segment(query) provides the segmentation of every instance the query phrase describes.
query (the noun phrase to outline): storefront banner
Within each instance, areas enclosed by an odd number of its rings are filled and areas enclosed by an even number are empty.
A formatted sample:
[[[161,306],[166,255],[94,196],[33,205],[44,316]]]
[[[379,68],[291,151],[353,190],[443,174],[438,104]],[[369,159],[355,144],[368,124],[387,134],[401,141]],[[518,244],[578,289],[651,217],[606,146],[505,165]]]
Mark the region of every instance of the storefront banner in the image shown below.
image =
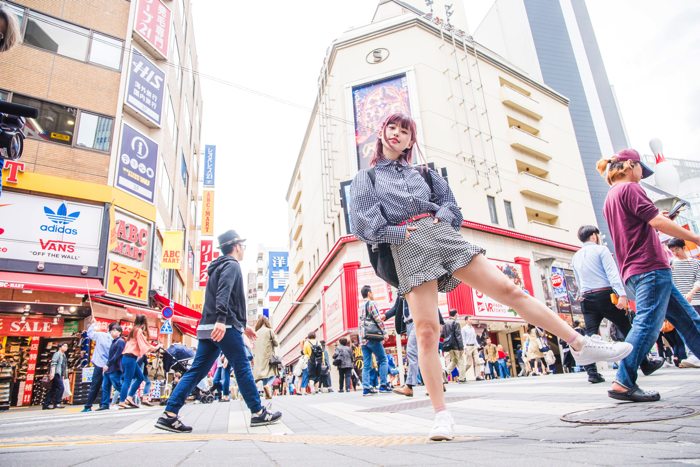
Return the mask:
[[[114,320],[110,320],[99,318],[94,318],[95,326],[95,331],[100,332],[108,332],[108,328],[111,323],[115,322]]]
[[[213,227],[214,221],[214,191],[210,190],[203,190],[202,216],[201,231],[201,235],[213,235],[214,231]]]
[[[28,317],[24,323],[21,322],[22,316],[0,316],[0,335],[7,336],[20,336],[31,337],[35,336],[46,337],[62,337],[63,333],[63,320],[59,320],[59,324],[53,324],[53,318],[35,317]]]
[[[172,13],[161,0],[139,0],[136,9],[136,17],[134,23],[134,29],[139,36],[159,54],[164,59],[168,58],[169,43]]]
[[[133,49],[130,62],[130,72],[128,82],[126,88],[126,96],[125,103],[149,121],[160,127],[161,123],[162,107],[164,98],[165,78],[165,73],[137,50]]]
[[[200,249],[200,258],[199,287],[206,287],[208,280],[208,272],[207,272],[209,265],[213,259],[217,258],[220,254],[220,252],[215,252],[213,248],[213,240],[201,240]]]
[[[522,318],[518,316],[516,311],[502,304],[483,294],[475,289],[471,288],[473,296],[474,306],[474,318],[479,319],[495,321],[501,321],[524,322]],[[520,264],[513,263],[491,259],[490,261],[517,286],[521,288],[525,293],[530,294],[525,287],[522,268]]]
[[[109,266],[107,290],[108,294],[114,295],[142,302],[148,302],[148,280],[149,272],[141,269],[136,268],[114,261],[110,261]]]
[[[40,341],[40,337],[36,336],[32,338],[28,363],[26,377],[26,381],[24,386],[24,390],[21,402],[21,405],[27,405],[31,404],[31,401],[33,386],[35,382],[35,378],[36,366]]]
[[[132,267],[150,271],[153,223],[127,212],[117,208],[115,215],[115,228],[117,240],[115,247],[109,250],[109,259],[114,260]]]
[[[197,312],[201,315],[203,310],[204,298],[204,290],[192,290],[190,293],[190,304],[189,308]]]
[[[369,163],[374,153],[379,130],[384,120],[391,114],[400,113],[411,115],[408,80],[405,73],[386,79],[353,87],[352,92],[355,134],[355,145],[359,170],[369,168]]]
[[[152,340],[158,340],[159,336],[159,331],[158,327],[149,326],[149,339]]]
[[[342,289],[340,277],[335,280],[323,294],[324,339],[330,344],[337,338],[343,334],[344,330],[343,310],[342,301]]]
[[[123,124],[121,142],[116,174],[115,186],[126,192],[144,200],[150,203],[154,203],[155,178],[159,147],[157,143],[126,124]]]
[[[215,173],[216,151],[216,145],[205,145],[204,172],[203,187],[215,187]]]
[[[120,325],[122,328],[122,336],[128,336],[131,331],[133,328],[133,322],[123,320],[120,321]]]
[[[163,253],[161,261],[161,267],[165,269],[180,269],[182,259],[183,237],[183,232],[179,231],[164,232]]]
[[[95,267],[99,265],[100,245],[104,207],[58,199],[11,192],[5,192],[0,203],[0,260],[7,259]]]
[[[367,285],[371,286],[374,297],[374,300],[379,310],[384,311],[388,310],[394,305],[390,298],[389,285],[382,279],[377,276],[371,266],[357,269],[358,299],[358,303],[362,303],[363,299],[361,295],[361,290],[363,286]]]
[[[63,329],[62,336],[64,337],[68,337],[73,336],[73,334],[79,331],[79,326],[78,321],[65,321],[64,319],[63,324]]]
[[[268,261],[268,272],[269,274],[268,293],[283,293],[289,280],[289,270],[288,259],[289,253],[286,251],[270,251]]]

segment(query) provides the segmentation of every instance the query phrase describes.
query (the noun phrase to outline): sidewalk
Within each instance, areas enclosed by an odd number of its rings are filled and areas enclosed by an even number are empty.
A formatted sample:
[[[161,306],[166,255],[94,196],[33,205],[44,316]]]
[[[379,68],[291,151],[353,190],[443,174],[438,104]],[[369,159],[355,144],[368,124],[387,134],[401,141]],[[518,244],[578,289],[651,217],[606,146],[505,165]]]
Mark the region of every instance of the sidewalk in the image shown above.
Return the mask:
[[[110,465],[110,452],[116,465],[123,452],[138,452],[138,464],[152,460],[167,465],[198,465],[224,462],[245,465],[300,465],[318,461],[356,465],[434,465],[436,460],[467,465],[502,465],[508,461],[523,465],[573,465],[586,463],[600,465],[659,464],[700,465],[700,415],[642,423],[618,423],[638,420],[700,413],[700,370],[665,368],[650,377],[639,377],[641,388],[660,390],[663,400],[652,404],[618,404],[607,396],[608,383],[590,385],[584,373],[489,381],[448,385],[447,404],[456,421],[456,441],[426,444],[425,436],[432,425],[433,411],[423,388],[417,388],[414,398],[392,395],[363,396],[359,393],[274,397],[273,408],[284,412],[282,423],[267,427],[249,428],[249,413],[242,402],[185,405],[181,412],[182,420],[195,428],[191,435],[174,435],[153,428],[163,407],[81,414],[53,411],[0,414],[0,464],[20,465],[45,461],[53,465],[73,465],[81,462]],[[603,426],[561,421],[562,415],[594,410],[587,413],[567,416],[617,422]],[[615,372],[609,371],[603,374],[611,382]],[[56,463],[55,453],[61,450],[60,462]]]

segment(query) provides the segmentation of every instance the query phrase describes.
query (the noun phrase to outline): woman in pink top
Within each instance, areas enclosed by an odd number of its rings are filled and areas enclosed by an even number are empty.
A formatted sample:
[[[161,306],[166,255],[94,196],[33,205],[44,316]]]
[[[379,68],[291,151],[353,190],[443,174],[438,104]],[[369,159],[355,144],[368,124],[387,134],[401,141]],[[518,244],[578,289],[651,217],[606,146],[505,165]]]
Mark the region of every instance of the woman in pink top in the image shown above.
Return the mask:
[[[139,408],[134,402],[133,397],[144,380],[144,376],[136,361],[144,354],[158,350],[160,346],[153,346],[148,343],[144,334],[148,332],[148,323],[145,315],[139,314],[136,318],[132,329],[129,334],[122,356],[122,365],[124,369],[123,380],[121,389],[119,409]]]

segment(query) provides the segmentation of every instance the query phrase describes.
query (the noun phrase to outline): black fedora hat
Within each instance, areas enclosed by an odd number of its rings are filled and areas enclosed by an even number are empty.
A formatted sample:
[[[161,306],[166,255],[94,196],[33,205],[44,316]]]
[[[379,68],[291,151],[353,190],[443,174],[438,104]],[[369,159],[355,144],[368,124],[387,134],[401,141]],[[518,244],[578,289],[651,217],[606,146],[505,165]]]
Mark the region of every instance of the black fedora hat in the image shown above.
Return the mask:
[[[217,248],[220,249],[224,246],[237,243],[242,243],[247,239],[242,239],[234,230],[230,230],[218,236],[218,242],[219,244]]]

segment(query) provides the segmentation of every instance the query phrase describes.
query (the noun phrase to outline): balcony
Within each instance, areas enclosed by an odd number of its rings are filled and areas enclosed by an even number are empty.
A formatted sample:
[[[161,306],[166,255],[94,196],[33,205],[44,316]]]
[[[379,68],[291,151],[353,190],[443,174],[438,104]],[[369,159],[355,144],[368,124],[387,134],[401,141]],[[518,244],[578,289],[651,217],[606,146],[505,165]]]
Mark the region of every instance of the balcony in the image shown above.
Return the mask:
[[[292,238],[295,242],[298,239],[301,233],[302,228],[303,224],[303,215],[301,212],[297,212],[297,213],[294,220],[291,231]]]
[[[529,221],[527,228],[529,234],[538,237],[565,243],[571,243],[572,239],[568,229],[565,229],[545,222],[535,221]]]
[[[294,274],[299,274],[304,264],[303,248],[297,248],[297,249],[294,255],[293,260],[291,264],[292,268]]]
[[[541,108],[541,104],[530,97],[511,87],[506,85],[502,85],[500,90],[501,100],[503,104],[519,111],[539,121],[543,118]]]
[[[549,181],[545,179],[531,174],[527,172],[522,172],[518,174],[518,181],[519,191],[524,195],[538,198],[546,202],[556,204],[561,204],[562,200],[559,193],[560,188],[558,184]]]
[[[296,179],[296,180],[293,187],[291,199],[292,201],[292,209],[296,209],[300,200],[302,189],[302,180],[300,179]]]
[[[548,161],[552,159],[552,157],[549,153],[549,143],[541,138],[516,127],[510,127],[510,145],[515,148],[544,159]]]

